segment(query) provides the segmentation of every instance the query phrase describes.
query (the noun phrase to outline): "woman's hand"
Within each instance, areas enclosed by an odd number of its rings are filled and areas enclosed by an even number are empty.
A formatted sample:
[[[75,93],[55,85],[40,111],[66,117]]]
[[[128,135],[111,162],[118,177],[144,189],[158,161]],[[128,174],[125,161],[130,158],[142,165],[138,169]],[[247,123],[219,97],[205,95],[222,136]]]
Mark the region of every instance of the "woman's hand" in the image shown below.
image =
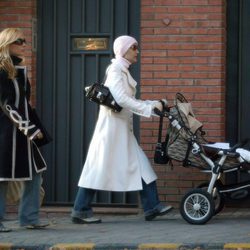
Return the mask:
[[[167,99],[161,99],[160,102],[164,105],[162,106],[166,108],[168,103]]]
[[[158,101],[154,106],[154,108],[156,108],[160,111],[164,110],[163,109],[163,103],[160,101]]]
[[[43,135],[40,131],[36,136],[37,139],[42,139],[43,137]]]

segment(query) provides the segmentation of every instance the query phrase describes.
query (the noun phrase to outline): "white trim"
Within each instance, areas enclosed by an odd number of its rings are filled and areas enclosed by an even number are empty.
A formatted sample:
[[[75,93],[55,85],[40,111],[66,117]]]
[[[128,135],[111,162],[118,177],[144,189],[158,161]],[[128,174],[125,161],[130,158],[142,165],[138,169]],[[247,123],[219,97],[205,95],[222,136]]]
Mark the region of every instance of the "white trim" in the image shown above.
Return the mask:
[[[31,144],[29,139],[27,136],[27,150],[28,154],[29,170],[29,175],[30,177],[26,180],[31,180],[32,178],[32,169],[31,152]],[[27,88],[27,67],[25,66],[15,66],[16,69],[22,69],[24,72],[24,77],[25,83],[24,88],[26,92]],[[29,123],[29,118],[28,114],[27,101],[26,96],[24,97],[25,103],[25,117],[27,120],[28,121],[24,121],[25,125]],[[28,133],[28,129],[29,129],[35,126],[30,126],[29,128],[27,125],[25,129],[26,129]],[[18,108],[20,96],[20,92],[19,94],[18,99],[18,105],[16,105],[16,108]],[[17,89],[18,87],[18,83],[16,79],[14,79],[14,81],[17,85]],[[14,170],[12,174],[13,176],[14,179],[14,175],[15,171]],[[18,90],[19,92],[19,89]]]
[[[7,104],[6,107],[6,109],[9,113],[10,118],[18,125],[18,129],[23,132],[27,137],[29,130],[35,127],[35,125],[30,125],[29,127],[29,120],[23,120],[23,118],[21,117],[17,111],[13,110],[11,106]],[[25,109],[25,112],[27,112],[29,111]],[[27,102],[25,99],[25,103]],[[28,119],[26,117],[24,118]],[[26,115],[27,117],[27,114],[25,114]]]
[[[30,136],[29,137],[30,140],[33,140],[36,135],[40,132],[40,129],[38,129]]]
[[[27,77],[27,67],[25,66],[15,65],[15,68],[18,69],[23,69],[24,71],[25,77]]]
[[[26,177],[28,178],[0,178],[0,182],[5,181],[28,181],[33,179],[30,177]]]
[[[33,143],[33,147],[36,147],[37,151],[39,154],[41,158],[41,159],[43,162],[45,166],[44,168],[38,169],[37,164],[36,166],[36,162],[34,158],[34,154],[32,154],[32,158],[35,169],[37,173],[39,173],[47,169],[47,165],[42,155],[41,154],[40,150],[39,149],[35,143],[36,142],[31,142]]]
[[[12,178],[14,178],[15,174],[16,158],[16,128],[17,130],[16,126],[13,125],[13,130],[12,147]],[[20,99],[20,94],[18,86],[18,83],[16,79],[14,79],[13,82],[15,90],[16,98],[15,103],[15,107],[18,108]]]
[[[32,159],[31,147],[31,142],[29,138],[27,136],[27,149],[28,153],[29,167],[29,171],[31,177],[32,175],[32,164],[31,157]],[[25,115],[27,120],[29,120],[28,107],[26,97],[25,98]]]
[[[27,149],[28,153],[29,167],[29,171],[31,178],[32,176],[32,161],[31,157],[32,159],[31,146],[32,146],[31,143],[30,139],[27,136]],[[25,106],[25,118],[26,118],[28,122],[29,120],[28,106],[27,102],[26,95],[24,99],[25,103],[24,102]],[[27,67],[23,67],[24,71],[25,83],[24,89],[25,87],[25,92],[27,89]],[[29,126],[32,127],[36,127],[34,126]]]

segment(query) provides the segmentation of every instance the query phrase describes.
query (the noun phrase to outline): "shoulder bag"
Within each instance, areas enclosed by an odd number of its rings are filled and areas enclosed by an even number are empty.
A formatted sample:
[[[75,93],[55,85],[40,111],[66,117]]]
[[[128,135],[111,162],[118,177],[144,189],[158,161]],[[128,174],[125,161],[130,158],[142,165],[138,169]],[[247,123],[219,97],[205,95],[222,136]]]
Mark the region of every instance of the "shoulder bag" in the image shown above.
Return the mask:
[[[107,75],[106,73],[105,76],[103,80],[103,83],[94,83],[89,86],[88,85],[85,89],[85,96],[91,101],[96,103],[100,105],[103,105],[109,108],[113,111],[116,112],[120,112],[122,109],[122,107],[117,104],[108,87],[104,86],[104,83],[106,79]]]

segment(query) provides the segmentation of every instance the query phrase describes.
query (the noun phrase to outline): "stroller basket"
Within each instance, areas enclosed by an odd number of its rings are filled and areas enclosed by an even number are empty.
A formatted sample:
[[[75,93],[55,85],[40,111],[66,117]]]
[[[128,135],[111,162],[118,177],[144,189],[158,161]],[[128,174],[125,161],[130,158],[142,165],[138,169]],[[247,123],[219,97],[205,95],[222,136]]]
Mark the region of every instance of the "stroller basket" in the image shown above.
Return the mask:
[[[204,137],[205,133],[202,129],[203,124],[196,119],[191,105],[182,94],[178,93],[177,92],[175,100],[175,105],[169,108],[168,114],[169,118],[172,117],[177,120],[181,127],[179,130],[175,125],[170,122],[167,131],[167,139],[165,143],[166,147],[166,153],[169,159],[175,160],[181,162],[184,167],[194,167],[198,168],[202,170],[211,170],[211,166],[202,158],[200,153],[202,153],[211,159],[213,162],[218,163],[220,157],[218,153],[221,149],[212,149],[206,146],[210,143]],[[240,164],[237,158],[233,157],[227,157],[224,164],[224,169],[235,167]],[[193,143],[199,144],[201,152],[196,152],[193,148]]]
[[[175,118],[179,122],[183,129],[179,130],[170,123],[167,130],[168,136],[166,151],[169,158],[177,161],[182,162],[184,167],[192,166],[203,169],[207,169],[209,167],[205,161],[201,158],[199,154],[194,154],[192,150],[192,142],[194,141],[199,144],[204,144],[208,143],[204,137],[205,133],[202,129],[202,123],[197,120],[193,112],[191,104],[187,101],[183,95],[177,92],[175,100],[175,106],[170,107],[169,114]]]

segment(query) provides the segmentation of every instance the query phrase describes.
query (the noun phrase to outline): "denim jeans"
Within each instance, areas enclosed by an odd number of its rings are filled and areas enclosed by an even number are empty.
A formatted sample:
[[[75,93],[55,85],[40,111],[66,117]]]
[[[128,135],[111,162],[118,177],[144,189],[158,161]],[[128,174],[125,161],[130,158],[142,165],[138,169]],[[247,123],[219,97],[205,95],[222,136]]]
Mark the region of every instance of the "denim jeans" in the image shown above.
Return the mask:
[[[161,210],[162,206],[163,207],[165,206],[161,204],[159,200],[157,188],[156,181],[150,182],[152,183],[146,184],[142,179],[143,188],[144,189],[140,190],[140,196],[142,205],[143,207],[145,217]]]
[[[74,204],[71,215],[72,217],[85,218],[92,217],[93,215],[93,211],[91,206],[96,190],[79,187]],[[143,189],[138,193],[140,193],[141,201],[143,208],[145,216],[149,215],[153,213],[162,207],[162,206],[159,200],[158,195],[156,183],[156,181],[146,184],[142,179]]]
[[[39,223],[39,218],[40,198],[41,178],[41,174],[35,173],[34,173],[31,181],[24,181],[24,188],[20,202],[18,212],[20,225],[22,226]],[[3,220],[5,212],[6,202],[6,196],[8,183],[9,182],[5,181],[4,182],[0,182],[0,221]]]
[[[71,215],[72,217],[83,218],[88,218],[93,216],[93,211],[91,205],[92,202],[95,194],[97,190],[84,188],[83,187],[79,187],[74,204]]]

